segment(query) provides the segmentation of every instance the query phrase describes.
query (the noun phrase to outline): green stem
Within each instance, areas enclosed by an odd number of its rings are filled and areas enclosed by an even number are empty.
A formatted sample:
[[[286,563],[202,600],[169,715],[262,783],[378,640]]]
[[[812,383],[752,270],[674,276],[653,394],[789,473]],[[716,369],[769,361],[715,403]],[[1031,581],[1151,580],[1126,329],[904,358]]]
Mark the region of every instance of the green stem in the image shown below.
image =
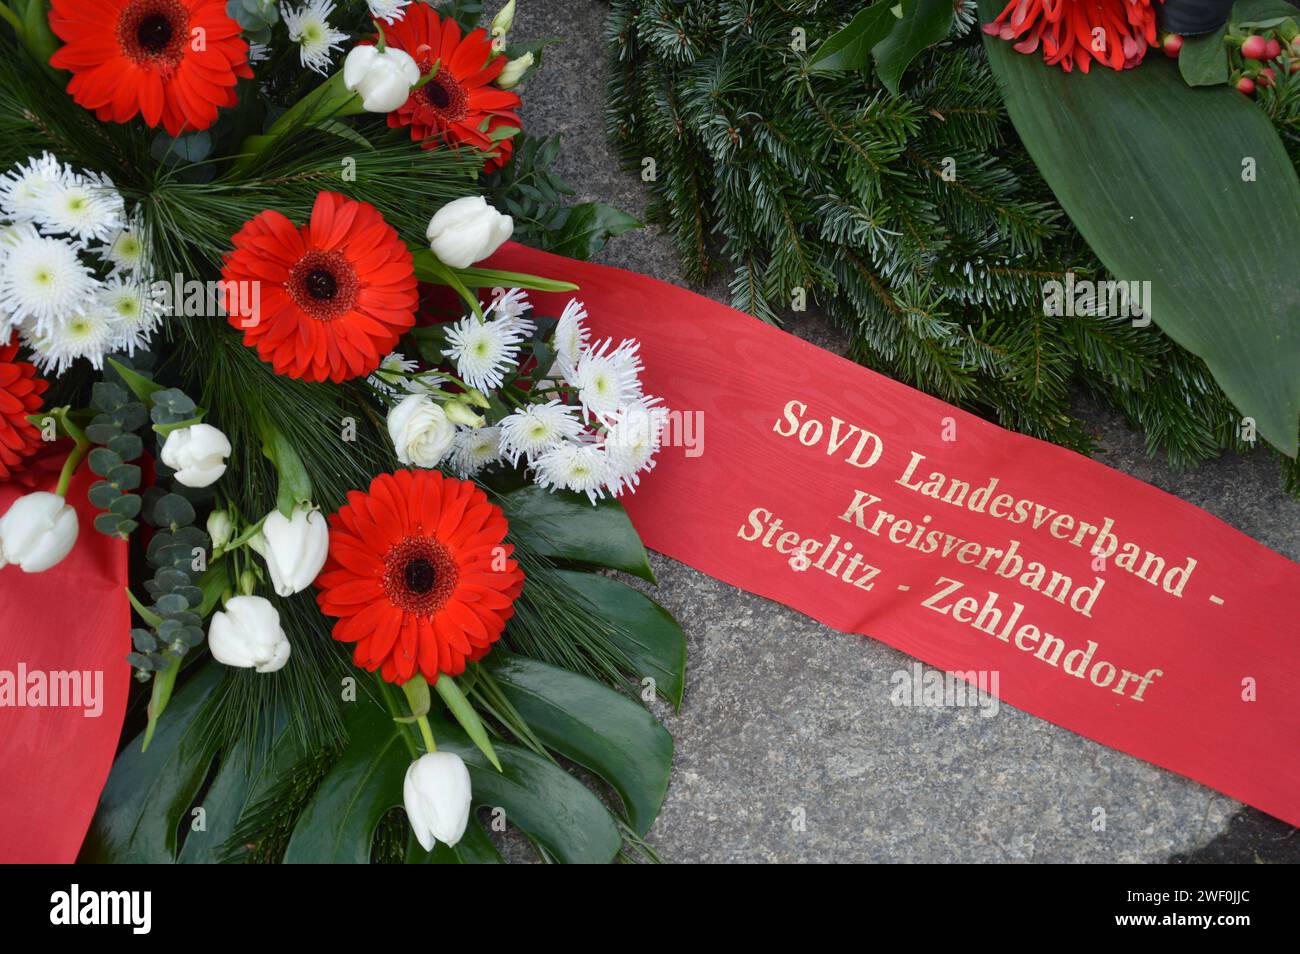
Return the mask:
[[[437,751],[434,737],[427,716],[418,716],[417,721],[426,751],[430,753]]]
[[[402,718],[400,706],[397,702],[391,686],[382,677],[377,670],[373,675],[384,703],[394,720]],[[403,728],[399,728],[400,733],[413,759],[418,758],[420,754],[411,735]]]
[[[364,112],[360,97],[343,86],[341,70],[304,96],[277,119],[265,134],[248,136],[241,144],[238,155],[230,170],[232,177],[243,177],[268,148],[288,133],[302,126],[309,126],[328,118],[354,115]]]
[[[4,20],[12,26],[19,39],[25,38],[25,32],[23,24],[16,14],[5,3],[0,3],[0,19]]]
[[[91,446],[83,431],[68,417],[67,408],[63,408],[52,413],[67,435],[74,440],[75,446],[64,462],[55,492],[59,496],[66,497],[71,480],[81,462],[89,451]]]
[[[163,621],[162,617],[143,605],[134,594],[128,586],[126,592],[129,602],[143,620],[155,629],[161,625]]]
[[[146,751],[154,734],[156,726],[170,699],[183,659],[183,655],[177,654],[166,670],[156,673],[154,677],[150,701],[147,709],[148,721],[142,744],[142,752]]]

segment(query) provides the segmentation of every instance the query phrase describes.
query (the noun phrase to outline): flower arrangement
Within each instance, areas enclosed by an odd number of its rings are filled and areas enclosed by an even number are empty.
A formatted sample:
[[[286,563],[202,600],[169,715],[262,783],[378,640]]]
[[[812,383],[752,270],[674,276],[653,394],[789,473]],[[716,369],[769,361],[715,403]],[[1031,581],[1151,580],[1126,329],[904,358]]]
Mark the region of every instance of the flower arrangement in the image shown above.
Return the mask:
[[[629,687],[681,699],[682,632],[642,593],[594,571],[610,567],[652,579],[643,548],[614,498],[635,490],[660,448],[664,408],[643,390],[638,342],[598,340],[577,298],[552,317],[536,313],[529,292],[574,292],[564,280],[501,272],[481,264],[513,234],[514,223],[483,197],[480,173],[509,174],[521,128],[515,87],[539,64],[540,46],[512,43],[513,0],[484,28],[463,12],[405,0],[272,2],[255,0],[22,0],[4,7],[0,86],[0,481],[30,481],[0,519],[0,585],[18,585],[15,573],[66,572],[88,518],[96,532],[131,542],[129,660],[148,703],[110,778],[82,854],[89,859],[169,861],[191,851],[213,860],[494,860],[499,856],[471,807],[498,807],[551,859],[596,861],[639,850],[665,790],[672,744]],[[145,808],[133,772],[187,773],[184,763],[214,765],[243,793],[212,835],[153,839],[188,810],[198,789],[182,781],[160,817],[125,821]],[[623,810],[612,810],[557,762],[578,760],[621,794]],[[423,304],[443,292],[462,306],[456,320],[432,321]],[[249,787],[248,758],[260,766],[261,787]]]

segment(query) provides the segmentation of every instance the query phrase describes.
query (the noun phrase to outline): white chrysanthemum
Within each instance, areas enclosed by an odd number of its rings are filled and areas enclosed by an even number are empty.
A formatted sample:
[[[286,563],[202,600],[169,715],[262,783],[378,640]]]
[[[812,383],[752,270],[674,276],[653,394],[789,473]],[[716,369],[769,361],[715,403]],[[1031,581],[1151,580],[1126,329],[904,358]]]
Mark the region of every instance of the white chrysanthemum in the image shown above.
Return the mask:
[[[348,39],[348,34],[335,29],[327,20],[335,7],[333,0],[307,0],[301,7],[291,7],[286,3],[281,5],[281,15],[288,30],[290,39],[299,45],[302,65],[324,75],[330,71],[332,53],[342,49],[342,41]]]
[[[111,274],[139,275],[143,270],[145,259],[143,243],[139,231],[129,226],[124,226],[116,231],[97,252],[101,259],[112,266]]]
[[[606,494],[606,486],[610,481],[609,463],[605,452],[595,444],[566,442],[539,456],[532,464],[535,482],[541,487],[551,489],[566,489],[587,495],[593,504]]]
[[[68,320],[85,311],[99,284],[80,257],[76,246],[63,239],[39,235],[33,225],[26,224],[16,228],[6,239],[7,251],[0,273],[0,309],[19,322],[33,322],[37,331],[44,333],[55,323]]]
[[[92,174],[82,175],[69,174],[50,186],[36,215],[36,220],[45,234],[69,235],[83,242],[106,241],[123,227],[125,220],[125,206],[123,198],[108,178]]]
[[[576,438],[582,432],[582,426],[576,415],[576,408],[562,404],[557,399],[544,404],[533,404],[509,414],[501,422],[501,455],[515,465],[522,456],[531,462],[539,455],[569,440]]]
[[[368,7],[373,19],[382,20],[390,25],[396,21],[403,19],[405,15],[405,9],[412,0],[368,0]]]
[[[119,327],[106,310],[98,308],[89,308],[84,311],[52,325],[46,331],[39,331],[29,324],[24,325],[25,343],[34,352],[34,362],[42,371],[60,375],[80,358],[88,359],[95,369],[102,369],[104,356],[114,352]]]
[[[0,176],[0,210],[8,217],[19,222],[34,221],[42,211],[46,198],[56,187],[61,186],[71,174],[70,170],[48,153],[44,153],[39,157],[31,157],[26,165],[19,164],[12,170]]]
[[[451,465],[462,479],[472,477],[484,468],[501,460],[500,444],[501,430],[497,425],[473,429],[468,429],[458,432],[454,441],[450,461]]]
[[[161,321],[165,310],[163,303],[153,296],[144,284],[133,281],[124,281],[119,278],[110,278],[99,291],[96,300],[96,306],[104,311],[113,323],[115,330],[115,337],[110,352],[124,351],[133,356],[136,349],[145,347]]]
[[[403,353],[394,351],[382,359],[378,368],[368,379],[368,383],[385,394],[396,394],[399,389],[410,390],[406,375],[415,372],[418,368],[418,362],[413,359],[407,359]]]
[[[533,306],[529,301],[525,290],[517,288],[505,289],[495,287],[492,291],[493,299],[484,311],[486,316],[503,319],[520,320],[528,325],[528,335],[535,331],[535,325],[530,321],[524,318],[526,312],[530,311]]]
[[[662,434],[666,421],[667,409],[658,406],[660,398],[643,398],[634,404],[615,413],[605,432],[604,445],[610,470],[610,492],[616,496],[625,491],[634,491],[639,484],[641,473],[647,473],[655,467],[655,456],[661,448]]]
[[[455,362],[458,374],[470,387],[486,391],[500,386],[507,371],[517,363],[520,343],[524,337],[515,322],[499,319],[480,321],[473,315],[454,323],[447,333],[447,340],[450,345],[443,353]]]
[[[588,316],[583,303],[572,298],[566,305],[557,324],[554,340],[556,355],[556,361],[551,371],[551,376],[561,376],[570,381],[578,359],[587,346],[591,334],[584,323]]]
[[[607,339],[580,353],[570,379],[572,384],[579,388],[579,397],[585,413],[590,417],[603,420],[642,397],[642,388],[639,376],[642,366],[638,342],[626,338],[616,347],[612,347],[612,339]]]

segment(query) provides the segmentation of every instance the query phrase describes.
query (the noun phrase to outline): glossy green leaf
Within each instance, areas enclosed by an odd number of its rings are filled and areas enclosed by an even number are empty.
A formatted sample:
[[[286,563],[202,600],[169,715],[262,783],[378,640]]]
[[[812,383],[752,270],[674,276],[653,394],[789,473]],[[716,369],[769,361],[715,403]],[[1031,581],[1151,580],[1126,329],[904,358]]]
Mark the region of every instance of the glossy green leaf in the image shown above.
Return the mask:
[[[687,652],[685,636],[680,626],[667,610],[634,588],[614,578],[579,571],[559,571],[566,583],[588,600],[598,615],[617,626],[606,634],[608,639],[623,652],[642,676],[653,678],[657,692],[678,707],[682,700]]]
[[[987,35],[984,40],[1013,121],[1030,154],[1070,218],[1110,273],[1119,280],[1151,281],[1151,319],[1174,340],[1204,360],[1217,381],[1242,414],[1254,419],[1259,435],[1294,458],[1300,415],[1300,298],[1300,181],[1266,114],[1253,102],[1227,87],[1189,89],[1169,59],[1149,56],[1140,68],[1118,72],[1102,68],[1068,74]],[[996,0],[981,0],[981,19],[996,17]]]
[[[193,800],[199,791],[215,755],[202,715],[209,695],[222,677],[221,666],[209,665],[196,674],[173,698],[168,709],[169,718],[161,722],[147,751],[142,751],[139,736],[124,748],[113,766],[81,851],[81,861],[100,863],[170,863],[176,858],[178,829]]]
[[[493,675],[518,713],[546,746],[605,779],[621,797],[633,828],[644,836],[657,815],[667,791],[673,752],[672,737],[645,708],[623,695],[587,677],[498,649],[482,663]]]
[[[600,202],[586,202],[562,210],[562,217],[558,224],[547,232],[547,251],[581,260],[588,260],[603,248],[609,240],[631,230],[643,227],[642,223],[634,217],[620,209]]]
[[[413,756],[403,735],[408,730],[394,722],[388,712],[364,694],[348,706],[347,728],[348,744],[341,756],[330,768],[296,824],[285,853],[284,863],[341,863],[364,864],[370,861],[374,833],[384,815],[402,804],[402,783]]]
[[[1228,27],[1226,21],[1218,30],[1212,33],[1185,39],[1178,57],[1178,67],[1184,82],[1191,86],[1221,85],[1228,82],[1230,75],[1229,55],[1224,40]]]
[[[403,736],[411,730],[394,722],[389,711],[364,696],[349,708],[347,719],[348,745],[338,762],[331,768],[302,815],[290,839],[285,858],[287,863],[367,862],[375,831],[384,814],[402,804],[402,782],[413,757]],[[460,729],[442,718],[429,717],[440,750],[455,752],[465,761],[470,772],[474,805],[503,808],[510,825],[516,826],[560,860],[571,862],[609,862],[617,854],[622,841],[613,818],[593,793],[557,765],[516,746],[500,743],[494,746],[505,770],[499,773]],[[459,856],[462,861],[476,859],[484,850],[472,843]],[[418,851],[408,851],[408,857],[420,860]]]
[[[499,500],[515,536],[527,539],[533,551],[552,558],[617,569],[653,582],[654,576],[648,562],[646,551],[624,510],[617,501],[605,499],[593,506],[586,497],[569,492],[553,493],[534,484],[501,495]]]
[[[875,60],[879,79],[894,95],[898,95],[900,82],[907,68],[922,51],[944,39],[951,28],[954,8],[952,0],[902,0],[903,17],[890,29],[888,34],[873,47],[872,54]]]
[[[475,806],[504,809],[508,824],[520,829],[559,860],[568,863],[608,863],[615,858],[622,845],[622,838],[614,819],[598,798],[578,780],[551,761],[519,747],[502,743],[495,747],[505,771],[497,772],[477,748],[459,729],[439,719],[433,726],[440,750],[452,751],[461,756],[469,768]]]
[[[847,25],[824,41],[810,58],[807,67],[810,73],[828,73],[871,68],[871,49],[885,37],[898,21],[892,12],[893,0],[879,0],[859,11]]]

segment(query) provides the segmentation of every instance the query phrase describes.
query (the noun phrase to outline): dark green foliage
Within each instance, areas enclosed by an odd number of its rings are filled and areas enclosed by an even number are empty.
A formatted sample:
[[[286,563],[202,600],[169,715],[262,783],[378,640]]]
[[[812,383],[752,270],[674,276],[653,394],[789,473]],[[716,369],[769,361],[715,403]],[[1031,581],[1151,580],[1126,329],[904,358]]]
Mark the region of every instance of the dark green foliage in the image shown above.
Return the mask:
[[[852,19],[853,7],[825,2],[614,0],[607,28],[611,58],[607,126],[628,167],[645,178],[646,160],[654,160],[651,217],[666,226],[691,280],[700,281],[720,267],[730,275],[733,305],[769,322],[781,320],[803,293],[851,336],[851,356],[861,363],[1020,431],[1084,451],[1093,450],[1093,439],[1070,410],[1079,388],[1119,411],[1177,466],[1189,465],[1227,450],[1250,450],[1237,431],[1239,416],[1200,363],[1153,327],[1140,328],[1119,317],[1053,317],[1043,314],[1043,283],[1073,270],[1078,278],[1106,278],[1037,173],[1011,126],[980,45],[970,4],[960,11],[950,39],[921,55],[903,75],[899,97],[862,72],[815,75],[805,67],[820,43]],[[1295,110],[1279,104],[1272,110],[1285,138]],[[1288,483],[1300,481],[1294,462],[1286,462]],[[806,50],[795,49],[799,29],[806,35]]]

